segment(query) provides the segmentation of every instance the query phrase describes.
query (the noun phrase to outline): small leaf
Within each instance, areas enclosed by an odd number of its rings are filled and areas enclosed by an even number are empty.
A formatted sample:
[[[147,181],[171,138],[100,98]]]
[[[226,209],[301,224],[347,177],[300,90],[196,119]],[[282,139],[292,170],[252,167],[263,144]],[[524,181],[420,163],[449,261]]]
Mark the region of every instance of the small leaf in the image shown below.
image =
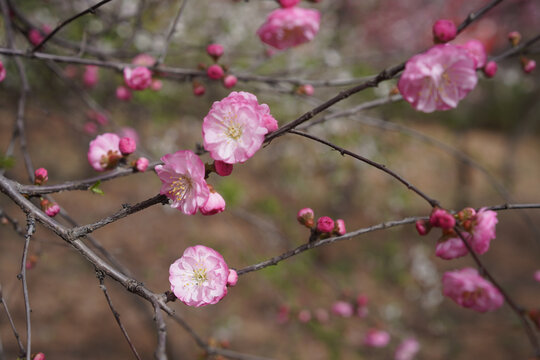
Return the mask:
[[[104,195],[104,192],[99,187],[101,183],[101,181],[97,181],[96,183],[91,186],[90,186],[89,190],[95,194]]]

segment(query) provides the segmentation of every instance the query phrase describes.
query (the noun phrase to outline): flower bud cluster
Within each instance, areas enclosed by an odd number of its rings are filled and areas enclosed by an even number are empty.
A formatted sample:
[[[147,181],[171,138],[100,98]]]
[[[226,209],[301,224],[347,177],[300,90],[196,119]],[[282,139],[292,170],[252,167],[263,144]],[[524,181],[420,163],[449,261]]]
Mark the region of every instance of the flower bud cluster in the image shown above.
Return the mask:
[[[315,241],[320,237],[325,238],[331,236],[340,236],[346,233],[345,223],[343,219],[338,219],[335,221],[331,218],[327,216],[320,217],[315,225],[314,211],[310,208],[302,208],[297,214],[297,219],[299,223],[305,226],[310,229],[312,233],[309,241]]]
[[[224,47],[220,44],[214,43],[207,46],[206,49],[207,54],[213,59],[214,63],[208,66],[204,64],[199,64],[200,69],[205,69],[208,78],[212,80],[221,80],[224,87],[229,89],[235,86],[237,82],[237,77],[231,74],[227,74],[228,66],[226,65],[219,64],[220,59],[224,53]],[[205,92],[205,88],[203,84],[197,81],[193,81],[193,91],[194,95],[198,96],[202,96]]]

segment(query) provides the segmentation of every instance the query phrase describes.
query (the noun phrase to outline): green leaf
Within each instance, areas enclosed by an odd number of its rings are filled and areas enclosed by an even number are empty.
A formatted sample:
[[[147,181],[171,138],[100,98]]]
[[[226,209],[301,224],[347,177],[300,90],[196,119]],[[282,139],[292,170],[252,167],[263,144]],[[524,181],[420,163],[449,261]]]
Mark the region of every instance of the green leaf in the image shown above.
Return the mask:
[[[93,193],[101,195],[104,195],[104,192],[99,187],[101,183],[101,181],[98,181],[90,187],[89,190]]]
[[[5,157],[1,155],[0,156],[0,168],[7,169],[13,168],[15,164],[15,158],[11,156],[7,156]]]

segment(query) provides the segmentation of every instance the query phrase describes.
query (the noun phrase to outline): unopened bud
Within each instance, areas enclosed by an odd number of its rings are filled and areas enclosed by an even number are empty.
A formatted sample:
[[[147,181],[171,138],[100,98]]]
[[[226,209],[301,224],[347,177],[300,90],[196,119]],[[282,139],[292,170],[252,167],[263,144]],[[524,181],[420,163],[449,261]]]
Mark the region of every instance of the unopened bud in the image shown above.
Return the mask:
[[[454,39],[457,34],[457,30],[456,26],[453,21],[444,19],[440,19],[434,23],[432,30],[435,43],[445,43]]]
[[[483,71],[486,77],[490,78],[494,77],[498,69],[497,63],[493,61],[489,61],[485,66],[483,69]]]
[[[432,226],[436,227],[440,227],[445,230],[453,228],[455,225],[455,218],[449,213],[445,210],[443,209],[438,208],[434,209],[430,217],[429,221]]]
[[[334,228],[335,223],[334,222],[331,218],[327,216],[323,216],[318,219],[317,224],[317,230],[322,233],[331,233]]]
[[[299,223],[311,229],[314,225],[314,213],[312,209],[310,208],[304,208],[299,211],[297,215],[297,219]]]
[[[346,233],[346,229],[344,220],[342,219],[337,219],[335,222],[334,228],[333,231],[334,233],[340,236],[345,234]]]
[[[431,229],[431,226],[429,222],[425,220],[418,220],[415,225],[416,227],[417,232],[422,236],[427,235]]]
[[[217,174],[221,176],[228,176],[232,173],[233,169],[233,164],[229,164],[224,162],[220,160],[215,160],[214,163],[214,167]]]
[[[523,57],[521,60],[522,64],[523,71],[528,74],[529,73],[531,73],[536,67],[536,61]]]
[[[40,168],[36,169],[34,174],[35,178],[34,183],[37,185],[43,185],[48,179],[48,171],[44,168]]]
[[[513,31],[508,34],[508,39],[512,45],[514,47],[520,44],[522,38],[521,34],[517,31]]]

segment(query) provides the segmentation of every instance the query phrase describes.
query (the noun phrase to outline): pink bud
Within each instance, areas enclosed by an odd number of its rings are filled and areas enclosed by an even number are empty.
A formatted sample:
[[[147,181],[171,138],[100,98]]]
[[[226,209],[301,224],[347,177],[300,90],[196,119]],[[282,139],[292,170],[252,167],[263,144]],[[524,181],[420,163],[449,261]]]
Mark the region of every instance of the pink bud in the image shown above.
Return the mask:
[[[521,34],[517,31],[513,31],[508,34],[508,38],[510,42],[513,46],[517,46],[520,42],[522,38]]]
[[[341,301],[338,301],[334,302],[331,308],[332,313],[338,316],[344,317],[347,318],[352,316],[354,312],[353,306],[349,302]]]
[[[536,62],[533,60],[529,59],[525,59],[522,61],[523,71],[526,73],[531,73],[536,67]]]
[[[267,114],[263,116],[263,126],[267,129],[269,133],[272,132],[276,131],[279,127],[277,120],[271,115],[269,114]]]
[[[224,74],[223,68],[219,65],[217,64],[216,64],[209,66],[207,69],[207,74],[209,78],[217,80],[222,78]]]
[[[288,8],[296,6],[300,1],[301,0],[279,0],[279,2],[282,8]]]
[[[128,155],[132,153],[136,150],[136,143],[134,139],[127,137],[125,137],[120,139],[119,146],[120,151],[124,156]]]
[[[416,229],[421,236],[428,234],[431,228],[431,226],[428,221],[422,220],[418,220],[415,225],[416,227]]]
[[[238,275],[236,271],[232,269],[229,269],[229,274],[227,280],[227,286],[232,287],[234,287],[236,284],[238,280]]]
[[[52,203],[46,199],[42,199],[41,202],[41,207],[49,217],[53,217],[58,214],[60,210],[60,206],[56,203]]]
[[[93,135],[97,133],[97,125],[93,122],[86,122],[83,127],[84,132],[90,135]]]
[[[28,33],[28,38],[32,45],[36,46],[42,42],[44,38],[38,29],[31,29],[30,30]]]
[[[300,86],[297,91],[298,93],[303,95],[312,96],[314,93],[314,88],[313,86],[309,84],[305,84]]]
[[[209,56],[210,55],[214,60],[218,61],[216,60],[223,55],[224,51],[224,49],[222,45],[218,44],[211,44],[207,46],[206,50]]]
[[[384,347],[388,344],[390,340],[390,336],[388,332],[380,330],[372,329],[370,329],[366,335],[364,339],[364,345],[371,347],[380,348]]]
[[[45,360],[46,358],[45,359],[45,354],[40,352],[41,353],[36,354],[34,358],[32,359],[35,360]]]
[[[0,82],[2,82],[5,78],[7,73],[3,63],[0,60]]]
[[[36,169],[34,174],[35,178],[34,183],[37,185],[43,185],[48,179],[48,173],[46,169],[44,168],[39,168],[37,169]]]
[[[193,88],[193,92],[195,96],[201,96],[205,94],[205,87],[201,84],[195,84],[194,82]]]
[[[89,65],[85,67],[85,71],[83,77],[83,82],[86,87],[91,88],[92,88],[97,84],[98,80],[98,67],[93,65]]]
[[[340,219],[338,219],[335,221],[334,232],[338,235],[343,235],[346,233],[346,229],[344,220]]]
[[[208,200],[204,206],[199,208],[201,214],[207,216],[216,214],[224,211],[226,205],[225,201],[221,195],[211,189],[209,195]]]
[[[310,311],[306,309],[302,309],[298,314],[298,320],[302,323],[306,323],[310,321],[311,319],[311,313]]]
[[[440,227],[445,230],[452,229],[455,225],[455,218],[449,213],[443,209],[437,208],[433,210],[433,211],[430,217],[430,224],[435,227]]]
[[[237,81],[237,80],[236,76],[232,75],[227,75],[223,80],[224,87],[228,89],[233,87],[236,85]]]
[[[457,33],[457,29],[455,24],[451,20],[441,19],[434,23],[432,30],[435,43],[445,43],[452,40],[456,37]]]
[[[161,80],[157,79],[153,79],[151,85],[151,90],[155,91],[159,91],[161,90],[163,85]]]
[[[322,233],[329,233],[333,230],[334,226],[334,221],[329,217],[325,216],[318,218],[317,225],[317,230]]]
[[[300,210],[299,211],[297,215],[297,220],[298,220],[300,224],[304,225],[309,228],[312,228],[314,225],[314,213],[312,209],[310,208],[304,208]]]
[[[232,173],[233,169],[233,164],[229,164],[224,162],[220,160],[215,160],[214,162],[214,166],[217,174],[221,176],[228,176]]]
[[[133,69],[129,68],[124,68],[124,80],[126,85],[133,90],[143,90],[151,86],[152,80],[152,73],[148,68],[139,66]]]
[[[127,101],[131,100],[132,96],[132,94],[130,90],[127,87],[123,86],[118,86],[116,90],[116,96],[118,99],[123,101]]]
[[[135,167],[139,172],[144,172],[146,171],[148,167],[149,161],[148,159],[144,157],[139,157],[136,162]]]
[[[496,73],[498,68],[497,63],[493,61],[489,61],[483,69],[484,73],[486,77],[490,78],[494,77]]]

